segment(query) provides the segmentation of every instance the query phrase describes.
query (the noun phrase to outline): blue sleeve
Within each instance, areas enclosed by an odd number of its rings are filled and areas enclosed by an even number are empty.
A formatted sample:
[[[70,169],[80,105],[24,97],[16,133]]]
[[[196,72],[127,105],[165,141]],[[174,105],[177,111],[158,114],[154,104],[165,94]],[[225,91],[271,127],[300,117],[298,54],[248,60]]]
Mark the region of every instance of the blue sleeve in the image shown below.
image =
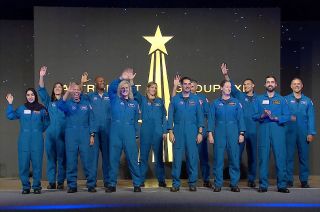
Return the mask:
[[[142,96],[140,92],[138,92],[135,85],[133,85],[132,88],[134,98],[139,104],[141,107],[142,100]]]
[[[136,108],[134,116],[134,123],[136,135],[136,138],[138,138],[140,133],[138,119],[139,121],[139,106],[136,102]]]
[[[196,110],[197,114],[197,127],[200,128],[200,127],[204,128],[204,116],[201,106],[199,102],[199,100],[196,101],[197,111]]]
[[[278,120],[279,124],[283,124],[290,121],[291,117],[290,118],[291,114],[289,110],[289,107],[286,99],[285,98],[281,99],[284,101],[281,101],[282,113],[278,118]]]
[[[307,114],[308,118],[308,135],[314,135],[316,134],[315,123],[315,115],[313,102],[310,99],[308,102]]]
[[[203,105],[203,109],[205,118],[208,118],[209,112],[209,104],[208,100],[204,95]]]
[[[6,115],[9,120],[15,120],[20,118],[19,108],[15,111],[12,104],[8,104],[6,111]]]
[[[163,133],[164,134],[168,133],[167,126],[167,113],[163,100],[162,102],[162,111],[163,109],[162,118]]]
[[[231,85],[231,94],[235,99],[236,97],[239,101],[242,97],[243,98],[244,93],[238,90],[233,81],[230,81]]]
[[[90,112],[89,113],[89,122],[90,130],[90,134],[92,133],[96,133],[97,131],[97,127],[96,120],[91,104],[90,105],[89,100],[88,102],[89,104],[88,104]]]
[[[50,118],[48,112],[44,109],[41,110],[41,111],[43,126],[43,132],[49,127],[50,123]]]
[[[110,97],[111,101],[115,100],[117,96],[117,91],[119,83],[120,85],[121,80],[120,79],[116,79],[112,81],[108,88],[108,96]]]
[[[254,112],[252,117],[254,121],[262,121],[261,116],[262,115],[260,111],[260,107],[259,103],[260,101],[258,97],[257,98],[254,103]]]
[[[69,110],[66,100],[65,102],[62,98],[58,101],[57,102],[57,107],[66,114],[70,113],[69,112]]]
[[[44,104],[47,109],[50,103],[51,99],[45,87],[40,87],[39,85],[38,89],[38,93],[41,100],[43,104]]]
[[[237,105],[238,105],[237,112],[237,118],[238,122],[239,132],[245,132],[246,130],[244,119],[243,110],[241,103],[238,102]]]
[[[169,109],[167,127],[168,130],[172,130],[173,128],[173,117],[175,112],[174,109],[174,99],[173,97],[171,103],[170,101]]]
[[[209,109],[208,124],[208,130],[206,131],[210,132],[214,132],[215,120],[215,107],[214,102],[210,105]]]

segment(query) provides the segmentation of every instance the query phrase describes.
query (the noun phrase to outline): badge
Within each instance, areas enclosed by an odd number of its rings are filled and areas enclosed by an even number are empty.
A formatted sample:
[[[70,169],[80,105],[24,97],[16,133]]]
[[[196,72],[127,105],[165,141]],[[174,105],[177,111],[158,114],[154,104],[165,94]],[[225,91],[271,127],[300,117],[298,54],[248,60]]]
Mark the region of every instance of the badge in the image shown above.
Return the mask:
[[[83,110],[87,110],[89,108],[85,105],[83,106],[81,106],[80,109]]]
[[[280,100],[273,100],[273,104],[280,104]]]
[[[159,103],[155,103],[154,106],[160,107],[162,105]]]
[[[307,102],[305,101],[301,101],[301,104],[307,105]]]
[[[135,104],[133,103],[128,103],[128,106],[133,108],[134,106],[135,108]]]
[[[31,114],[31,110],[24,110],[24,114]]]
[[[76,106],[73,105],[72,108],[72,110],[76,110],[77,109]]]
[[[124,105],[124,102],[120,102],[120,105]]]
[[[146,103],[150,106],[151,106],[151,102]]]
[[[269,104],[269,100],[263,100],[262,103],[264,105],[268,105]]]
[[[109,97],[104,97],[104,100],[109,100]]]
[[[219,106],[223,106],[223,103],[219,103]]]
[[[52,107],[56,107],[56,103],[53,102],[52,105]]]
[[[297,102],[294,100],[289,101],[292,103],[293,103]]]
[[[192,106],[196,105],[195,101],[189,101],[189,105]]]
[[[33,111],[34,114],[40,114],[40,111]]]
[[[234,102],[229,102],[228,105],[235,106],[237,104]]]
[[[99,98],[95,97],[92,99],[96,101],[96,100]]]
[[[199,102],[201,106],[203,104],[203,100],[200,99]]]
[[[246,99],[244,100],[248,102],[250,100],[248,98],[244,98]]]
[[[180,101],[179,104],[183,105],[185,103],[182,101]]]

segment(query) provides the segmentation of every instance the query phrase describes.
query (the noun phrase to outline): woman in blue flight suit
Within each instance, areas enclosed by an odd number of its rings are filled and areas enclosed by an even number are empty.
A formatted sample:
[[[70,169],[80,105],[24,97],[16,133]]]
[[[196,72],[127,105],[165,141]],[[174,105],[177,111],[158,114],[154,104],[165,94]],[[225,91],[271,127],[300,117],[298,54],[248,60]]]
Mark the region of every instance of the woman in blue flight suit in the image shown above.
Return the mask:
[[[50,119],[50,124],[46,132],[45,145],[47,160],[47,179],[49,183],[47,189],[56,189],[64,190],[64,181],[66,177],[66,172],[65,139],[65,115],[62,111],[58,109],[57,105],[57,101],[64,95],[63,84],[58,82],[54,84],[51,97],[49,95],[44,85],[44,78],[46,74],[47,68],[44,66],[40,68],[39,87],[38,92],[41,100],[47,108],[49,113]]]
[[[144,96],[134,89],[134,98],[138,101],[142,115],[142,123],[140,131],[140,166],[142,186],[144,186],[145,177],[147,172],[148,167],[148,163],[149,153],[152,145],[154,153],[156,174],[158,179],[158,183],[159,187],[166,187],[165,178],[165,172],[163,158],[163,140],[166,140],[167,136],[167,130],[166,111],[164,103],[162,99],[157,96],[157,84],[154,82],[149,82],[147,85],[146,95]]]
[[[240,192],[238,185],[240,177],[239,148],[239,143],[244,142],[244,137],[245,127],[242,107],[238,100],[230,96],[231,90],[231,82],[225,80],[220,83],[222,93],[222,97],[217,99],[211,103],[210,108],[208,124],[208,139],[210,143],[214,143],[214,179],[215,177],[214,186],[214,192],[220,192],[223,185],[223,174],[224,154],[225,148],[228,154],[230,181],[231,192]]]
[[[67,167],[66,173],[68,188],[68,193],[73,193],[77,192],[77,179],[78,157],[79,153],[87,182],[88,192],[96,192],[95,185],[96,187],[96,182],[95,175],[93,167],[92,154],[93,154],[92,147],[94,143],[94,135],[96,131],[95,128],[96,127],[92,110],[92,108],[89,102],[86,98],[82,98],[81,92],[80,85],[73,83],[75,84],[70,84],[68,89],[62,98],[58,102],[58,108],[64,112],[66,116],[65,138],[66,148],[66,159]],[[70,94],[73,95],[71,99],[67,100]]]
[[[127,78],[123,78],[114,80],[109,86],[108,94],[111,100],[111,118],[110,141],[110,167],[110,183],[105,191],[109,193],[110,192],[115,192],[116,188],[118,171],[122,149],[125,152],[133,182],[134,188],[134,192],[142,192],[140,187],[141,183],[140,171],[138,163],[138,147],[136,141],[136,137],[138,137],[138,120],[139,112],[138,103],[134,100],[130,83],[126,80],[121,80]]]
[[[42,163],[44,145],[43,142],[43,133],[47,127],[49,123],[49,117],[45,107],[38,103],[38,97],[36,91],[32,88],[26,89],[26,103],[15,110],[12,105],[14,97],[9,93],[6,97],[9,104],[6,111],[6,115],[9,120],[19,119],[20,123],[20,133],[18,141],[18,150],[19,172],[20,179],[22,183],[23,189],[22,194],[29,194],[31,186],[29,179],[30,166],[30,162],[32,163],[33,177],[33,183],[32,187],[35,194],[40,194],[41,192]]]

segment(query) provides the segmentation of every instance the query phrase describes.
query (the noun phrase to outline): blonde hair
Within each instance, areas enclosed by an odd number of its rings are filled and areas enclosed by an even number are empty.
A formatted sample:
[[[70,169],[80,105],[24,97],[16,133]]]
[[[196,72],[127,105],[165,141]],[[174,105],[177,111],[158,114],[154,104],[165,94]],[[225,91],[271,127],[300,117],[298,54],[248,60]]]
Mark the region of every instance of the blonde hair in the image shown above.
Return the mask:
[[[126,84],[129,86],[129,94],[128,96],[130,100],[133,100],[134,99],[132,91],[131,85],[127,80],[123,80],[123,82],[122,80],[118,86],[117,93],[117,94],[120,98],[121,96],[121,87]]]
[[[158,87],[156,82],[152,81],[151,81],[147,84],[146,88],[147,88],[145,92],[145,95],[148,97],[147,93],[148,95],[148,87],[149,89],[152,85],[156,85],[156,90],[155,97],[158,98]]]

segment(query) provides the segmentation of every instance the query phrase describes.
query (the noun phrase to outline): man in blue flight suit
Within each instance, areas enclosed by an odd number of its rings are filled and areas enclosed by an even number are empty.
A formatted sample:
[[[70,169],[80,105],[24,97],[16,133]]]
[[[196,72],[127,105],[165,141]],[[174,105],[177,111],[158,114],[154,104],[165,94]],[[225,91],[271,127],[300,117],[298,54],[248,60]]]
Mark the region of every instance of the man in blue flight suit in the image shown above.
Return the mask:
[[[207,125],[207,124],[209,109],[209,102],[205,95],[202,94],[197,92],[198,84],[199,83],[195,80],[191,80],[191,93],[195,95],[199,98],[199,102],[201,106],[204,117],[203,139],[201,143],[198,144],[198,150],[200,161],[201,172],[203,180],[203,186],[206,187],[211,188],[212,186],[211,182],[210,181],[210,172],[209,157],[208,153],[207,134],[205,126]],[[174,84],[172,92],[172,97],[176,95],[176,93],[177,89],[180,84],[180,76],[176,75],[174,79]]]
[[[257,95],[255,94],[254,89],[255,85],[253,79],[244,79],[243,84],[244,92],[239,91],[236,87],[234,83],[230,79],[228,72],[227,65],[224,63],[222,63],[221,68],[222,73],[224,76],[225,80],[230,81],[232,86],[231,93],[232,96],[238,99],[243,107],[245,126],[246,124],[245,141],[242,143],[240,143],[240,155],[239,153],[240,160],[240,164],[245,145],[246,147],[248,162],[248,187],[256,187],[255,181],[256,177],[257,161],[257,124],[252,118],[254,111],[254,103],[256,99]]]
[[[95,78],[95,87],[96,91],[83,96],[87,96],[92,107],[92,109],[95,119],[96,125],[95,141],[93,147],[93,159],[94,167],[92,167],[95,174],[95,178],[97,178],[97,174],[99,155],[99,149],[102,157],[102,166],[104,187],[107,188],[109,181],[109,134],[111,118],[111,108],[110,99],[107,92],[105,90],[105,81],[103,77],[99,76]],[[87,72],[84,72],[81,78],[81,85],[89,81]]]
[[[173,183],[170,191],[175,192],[179,191],[180,185],[180,177],[183,154],[185,151],[188,173],[189,178],[188,181],[190,191],[196,191],[196,185],[198,178],[198,163],[199,157],[197,144],[199,144],[202,140],[204,121],[203,113],[197,95],[191,94],[191,79],[187,77],[183,77],[180,81],[182,88],[182,92],[172,98],[169,108],[168,125],[169,135],[169,139],[173,144],[173,162],[172,173]]]
[[[309,174],[309,145],[314,139],[314,135],[316,134],[315,123],[314,108],[313,103],[310,98],[302,94],[303,84],[301,78],[294,78],[291,82],[291,88],[293,92],[284,98],[288,99],[287,100],[291,114],[291,121],[287,125],[286,143],[287,147],[287,168],[288,186],[291,187],[293,186],[293,182],[294,160],[295,152],[296,146],[298,150],[299,162],[299,177],[301,184],[301,188],[309,188],[308,180]]]
[[[85,176],[86,176],[88,192],[96,192],[95,185],[96,187],[96,181],[93,167],[94,165],[92,159],[92,151],[91,149],[94,143],[95,132],[96,132],[95,128],[94,117],[90,103],[86,98],[82,98],[81,90],[80,85],[74,83],[70,84],[68,89],[64,95],[63,98],[58,101],[58,108],[64,112],[66,116],[66,127],[65,134],[66,148],[67,170],[67,174],[68,193],[73,193],[77,192],[77,179],[78,157],[78,152],[80,155],[80,157],[84,171]],[[72,96],[72,98],[68,100],[70,93]]]
[[[253,119],[258,122],[258,146],[259,168],[259,176],[260,176],[258,192],[267,192],[268,186],[268,180],[270,149],[272,146],[276,166],[277,178],[277,184],[278,192],[287,193],[291,192],[287,188],[286,163],[286,156],[285,125],[290,119],[290,114],[287,102],[284,97],[275,92],[277,85],[276,78],[273,76],[267,76],[265,82],[266,93],[257,97],[254,106],[254,112]]]

